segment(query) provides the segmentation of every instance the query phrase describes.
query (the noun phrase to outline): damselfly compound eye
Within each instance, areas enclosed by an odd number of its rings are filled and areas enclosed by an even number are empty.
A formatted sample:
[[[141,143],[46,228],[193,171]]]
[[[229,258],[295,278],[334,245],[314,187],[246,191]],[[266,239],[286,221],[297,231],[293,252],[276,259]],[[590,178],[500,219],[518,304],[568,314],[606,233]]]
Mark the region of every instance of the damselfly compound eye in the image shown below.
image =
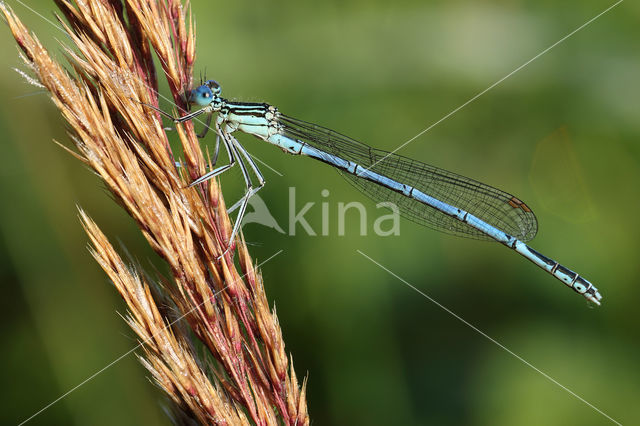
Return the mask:
[[[212,91],[214,94],[219,95],[221,94],[221,87],[219,83],[217,81],[213,80],[209,80],[205,82],[205,85],[209,87]]]
[[[200,106],[205,106],[211,103],[211,101],[213,98],[213,93],[211,89],[206,85],[202,85],[191,91],[189,102],[193,104],[196,104]]]

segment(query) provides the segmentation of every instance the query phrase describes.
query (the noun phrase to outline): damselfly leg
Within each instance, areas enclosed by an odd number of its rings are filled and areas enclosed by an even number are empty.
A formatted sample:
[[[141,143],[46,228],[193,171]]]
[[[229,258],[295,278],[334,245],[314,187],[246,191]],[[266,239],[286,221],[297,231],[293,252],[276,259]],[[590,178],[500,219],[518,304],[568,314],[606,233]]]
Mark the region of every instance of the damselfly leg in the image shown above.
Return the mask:
[[[216,165],[219,154],[219,143],[221,139],[229,157],[229,163],[206,173],[190,183],[187,187],[192,187],[220,175],[237,164],[241,170],[246,187],[244,195],[227,211],[230,213],[239,208],[238,214],[231,233],[228,246],[220,257],[224,256],[230,249],[234,240],[240,229],[250,198],[258,192],[265,184],[263,175],[247,151],[227,129],[228,123],[219,115],[215,123],[216,141],[215,150],[212,165]],[[204,130],[196,136],[200,138],[205,136],[210,127],[213,114],[206,107],[180,117],[175,117],[151,105],[142,104],[152,109],[176,123],[182,123],[192,119],[202,114],[207,113]],[[252,184],[249,167],[259,181],[256,187]],[[249,164],[248,168],[245,161]]]

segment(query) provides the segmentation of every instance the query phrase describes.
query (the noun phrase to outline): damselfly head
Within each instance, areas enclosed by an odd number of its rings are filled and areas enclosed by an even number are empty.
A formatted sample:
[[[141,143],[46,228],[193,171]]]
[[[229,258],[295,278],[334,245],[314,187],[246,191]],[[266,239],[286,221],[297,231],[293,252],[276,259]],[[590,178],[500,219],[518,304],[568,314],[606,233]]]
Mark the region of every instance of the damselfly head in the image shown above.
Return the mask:
[[[219,84],[214,80],[207,80],[205,83],[190,92],[189,101],[190,104],[195,104],[199,106],[206,106],[212,103],[216,97],[217,99],[221,92],[221,88]]]
[[[221,87],[219,83],[217,81],[213,80],[208,80],[203,84],[210,88],[215,95],[218,96],[221,94]]]
[[[209,105],[213,101],[215,97],[217,97],[209,86],[205,84],[198,87],[192,90],[189,97],[189,104],[195,104],[199,106],[205,106]]]

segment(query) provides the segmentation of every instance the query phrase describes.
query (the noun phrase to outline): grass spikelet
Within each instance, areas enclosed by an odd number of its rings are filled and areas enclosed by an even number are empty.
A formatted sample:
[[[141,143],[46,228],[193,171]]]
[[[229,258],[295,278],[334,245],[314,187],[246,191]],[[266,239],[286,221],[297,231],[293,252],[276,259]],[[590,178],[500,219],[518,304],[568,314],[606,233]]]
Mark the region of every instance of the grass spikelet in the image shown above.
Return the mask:
[[[187,109],[185,94],[191,87],[192,69],[195,58],[195,38],[188,5],[176,0],[154,1],[100,1],[76,2],[54,0],[61,12],[59,23],[75,46],[64,48],[70,71],[56,61],[4,2],[0,6],[26,63],[37,83],[43,85],[69,125],[69,135],[75,146],[75,155],[97,173],[118,202],[135,221],[151,247],[169,266],[173,282],[163,286],[164,295],[155,295],[144,271],[124,263],[101,230],[83,210],[79,215],[92,244],[92,254],[110,278],[128,306],[127,321],[144,347],[143,363],[157,383],[176,404],[181,413],[203,424],[309,425],[305,380],[300,387],[286,350],[275,311],[270,310],[260,274],[241,238],[234,242],[241,274],[234,264],[231,250],[223,257],[232,228],[218,184],[213,180],[194,188],[186,188],[189,182],[205,172],[207,163],[190,122],[177,128],[186,166],[179,170],[160,119],[140,103],[158,104],[157,75],[165,75],[177,110]],[[185,328],[161,311],[159,298],[166,297],[179,310],[175,316],[188,324]],[[190,336],[199,339],[211,356],[200,359]],[[152,54],[159,59],[161,73],[156,70]]]

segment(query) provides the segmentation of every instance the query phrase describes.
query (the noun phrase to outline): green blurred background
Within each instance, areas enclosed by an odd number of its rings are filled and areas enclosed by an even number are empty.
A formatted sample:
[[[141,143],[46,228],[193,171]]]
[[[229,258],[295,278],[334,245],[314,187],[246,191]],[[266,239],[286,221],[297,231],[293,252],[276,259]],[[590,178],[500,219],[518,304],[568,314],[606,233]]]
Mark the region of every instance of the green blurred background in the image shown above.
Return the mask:
[[[375,237],[371,224],[382,212],[326,165],[286,155],[250,137],[240,137],[249,150],[284,176],[262,167],[268,184],[260,194],[281,228],[288,229],[289,187],[295,187],[297,211],[307,202],[315,203],[305,218],[320,235],[323,201],[329,208],[329,235],[309,236],[300,226],[293,237],[253,223],[243,228],[255,259],[262,262],[280,249],[285,251],[262,267],[269,297],[276,303],[288,351],[292,352],[298,375],[309,374],[308,405],[315,425],[377,424],[494,425],[600,425],[609,420],[356,252],[364,252],[619,422],[640,424],[639,259],[640,103],[639,4],[626,1],[402,149],[400,153],[472,177],[517,195],[536,211],[541,230],[531,246],[590,278],[604,295],[603,307],[591,309],[581,297],[501,245],[447,236],[402,220],[399,236]],[[438,1],[210,2],[193,0],[193,14],[197,24],[198,69],[221,82],[224,95],[236,100],[270,102],[291,115],[326,126],[391,151],[612,4],[604,1]],[[25,82],[12,68],[22,67],[8,29],[2,26],[2,48],[0,124],[3,165],[0,169],[0,273],[2,284],[3,395],[0,424],[15,424],[31,415],[136,345],[136,339],[121,319],[123,303],[87,251],[87,238],[78,223],[76,205],[86,209],[113,241],[119,241],[145,265],[158,262],[126,214],[113,204],[97,177],[51,142],[52,138],[69,144],[63,121],[47,96]],[[35,418],[30,424],[169,424],[161,409],[164,399],[131,354]],[[7,2],[60,59],[62,32],[14,1]],[[368,236],[361,236],[358,215],[350,211],[345,236],[337,235],[338,202],[362,201],[368,208]],[[229,203],[240,196],[237,170],[222,178]],[[52,1],[29,1],[37,12],[52,20]]]

